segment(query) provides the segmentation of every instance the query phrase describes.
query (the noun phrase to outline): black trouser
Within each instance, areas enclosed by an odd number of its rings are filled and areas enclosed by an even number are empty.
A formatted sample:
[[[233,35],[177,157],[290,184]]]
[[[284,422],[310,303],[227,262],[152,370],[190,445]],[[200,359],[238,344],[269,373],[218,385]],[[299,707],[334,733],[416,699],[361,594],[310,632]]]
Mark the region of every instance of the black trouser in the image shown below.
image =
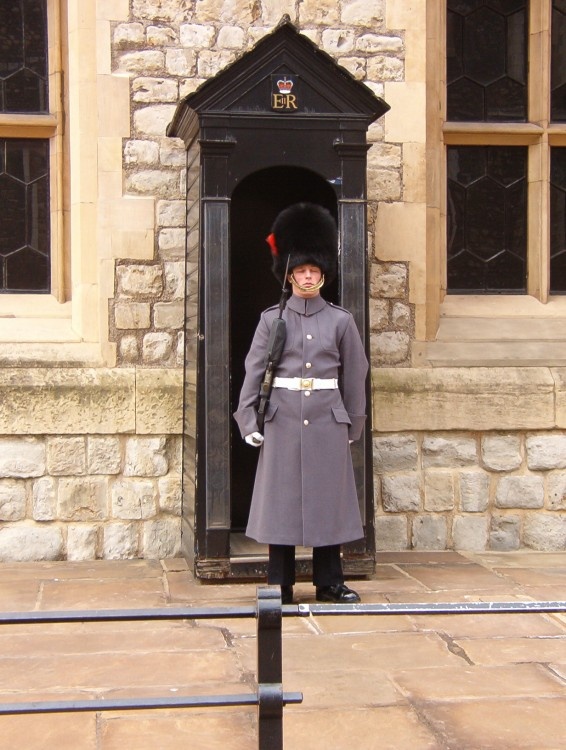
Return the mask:
[[[325,587],[344,583],[344,578],[340,554],[340,545],[313,547],[313,584],[317,587]],[[287,586],[295,584],[295,547],[288,545],[269,545],[268,583]]]

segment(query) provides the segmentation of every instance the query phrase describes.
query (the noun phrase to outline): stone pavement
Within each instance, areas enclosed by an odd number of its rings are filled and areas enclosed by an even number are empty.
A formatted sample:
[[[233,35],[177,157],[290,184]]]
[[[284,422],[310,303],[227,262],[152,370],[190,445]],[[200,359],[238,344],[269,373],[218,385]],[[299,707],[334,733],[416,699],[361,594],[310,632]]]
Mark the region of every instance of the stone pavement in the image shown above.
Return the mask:
[[[284,750],[547,750],[566,748],[566,614],[498,614],[458,615],[315,616],[283,619],[284,690],[304,692],[304,703],[284,708]],[[249,692],[254,689],[256,622],[249,620],[4,625],[0,630],[0,698],[2,702]],[[166,560],[22,563],[0,565],[0,609],[5,611],[159,607],[204,604],[218,606],[254,603],[256,583],[204,584],[194,580],[183,559]],[[257,750],[256,709],[213,708],[0,717],[0,750]],[[517,552],[472,554],[411,552],[379,554],[376,575],[354,584],[365,602],[547,601],[566,600],[566,553]],[[299,601],[314,602],[313,586],[300,582],[296,588]]]

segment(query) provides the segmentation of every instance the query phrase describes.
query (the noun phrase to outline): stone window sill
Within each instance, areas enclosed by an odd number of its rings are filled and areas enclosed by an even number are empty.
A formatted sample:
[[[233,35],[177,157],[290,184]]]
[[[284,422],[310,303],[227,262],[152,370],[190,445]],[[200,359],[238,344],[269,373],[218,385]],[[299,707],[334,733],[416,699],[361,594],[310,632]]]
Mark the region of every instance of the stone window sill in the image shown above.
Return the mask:
[[[71,302],[61,304],[51,295],[7,295],[0,298],[0,367],[84,366],[97,367],[109,364],[112,359],[112,353],[108,350],[105,357],[99,342],[85,342],[72,327]]]
[[[446,297],[441,307],[440,320],[436,340],[427,342],[414,342],[412,362],[414,366],[437,367],[467,367],[536,366],[559,367],[566,366],[566,297],[552,297],[546,305],[530,296],[474,296],[451,295]]]

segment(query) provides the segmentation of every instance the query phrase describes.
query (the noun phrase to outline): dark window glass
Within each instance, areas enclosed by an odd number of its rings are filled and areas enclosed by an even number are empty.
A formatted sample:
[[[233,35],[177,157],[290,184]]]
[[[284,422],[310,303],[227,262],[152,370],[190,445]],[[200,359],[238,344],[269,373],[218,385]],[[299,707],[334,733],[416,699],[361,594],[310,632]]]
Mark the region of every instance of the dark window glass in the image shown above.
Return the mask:
[[[552,10],[551,49],[551,120],[557,122],[566,122],[566,0],[553,0]]]
[[[449,293],[526,293],[527,220],[527,147],[510,147],[450,146],[448,150],[448,221],[447,264]]]
[[[447,29],[447,120],[452,121],[482,121],[491,122],[514,121],[527,121],[527,33],[528,5],[527,0],[448,0]]]
[[[0,223],[0,293],[50,292],[50,280],[49,153],[49,141],[42,139],[0,139],[0,204],[2,208],[2,219]]]
[[[550,218],[551,236],[550,243],[551,247],[550,262],[550,290],[552,294],[566,294],[566,148],[551,148],[551,155]]]
[[[48,111],[47,38],[46,0],[0,0],[0,113],[43,113]]]

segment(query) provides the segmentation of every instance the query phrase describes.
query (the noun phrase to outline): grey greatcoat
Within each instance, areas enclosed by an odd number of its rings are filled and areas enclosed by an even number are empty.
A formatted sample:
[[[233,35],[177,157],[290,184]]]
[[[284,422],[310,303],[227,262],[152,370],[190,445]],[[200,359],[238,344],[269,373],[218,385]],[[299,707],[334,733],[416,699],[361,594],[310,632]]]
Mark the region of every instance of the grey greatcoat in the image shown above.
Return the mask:
[[[302,391],[274,388],[265,418],[264,439],[260,453],[246,535],[262,543],[316,547],[338,544],[363,538],[363,531],[354,478],[349,441],[360,438],[365,420],[365,380],[368,368],[367,358],[352,315],[344,309],[327,303],[319,296],[307,300],[292,294],[284,312],[287,328],[285,347],[276,375],[280,377],[321,378],[340,378],[341,389]],[[256,410],[259,388],[264,372],[264,358],[272,322],[278,316],[278,307],[263,312],[246,361],[246,373],[235,417],[243,437],[258,430]]]

